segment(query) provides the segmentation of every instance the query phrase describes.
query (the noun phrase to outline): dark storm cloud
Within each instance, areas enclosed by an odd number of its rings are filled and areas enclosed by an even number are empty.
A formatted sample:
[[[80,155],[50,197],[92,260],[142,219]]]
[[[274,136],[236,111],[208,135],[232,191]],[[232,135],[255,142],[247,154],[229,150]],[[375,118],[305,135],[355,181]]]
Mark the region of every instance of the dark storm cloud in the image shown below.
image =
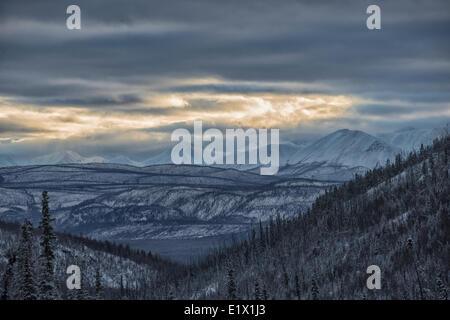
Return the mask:
[[[356,106],[354,116],[316,121],[307,129],[328,131],[332,128],[359,127],[374,131],[388,129],[401,124],[390,119],[379,122],[365,118],[372,116],[398,116],[430,111],[447,113],[450,96],[450,44],[448,40],[450,4],[448,0],[351,1],[245,0],[140,0],[130,1],[108,0],[43,0],[39,1],[1,0],[0,5],[0,96],[12,101],[39,106],[80,106],[96,112],[121,112],[129,114],[172,115],[180,112],[180,108],[145,104],[146,93],[193,93],[198,92],[231,94],[326,94],[353,95],[364,99],[375,100],[383,104],[364,104]],[[65,25],[66,7],[74,3],[81,7],[82,30],[68,31]],[[365,25],[368,4],[379,4],[382,11],[382,30],[368,31]],[[90,141],[70,141],[81,147],[85,143],[96,145],[107,142],[111,152],[115,146],[131,151],[126,142],[117,142],[118,137],[98,135]],[[213,101],[191,98],[184,110],[205,112],[222,108]],[[224,83],[178,84],[178,79],[218,79]],[[409,123],[436,125],[440,117],[427,115]],[[166,134],[173,126],[149,130]],[[287,83],[308,83],[306,87],[285,85]]]
[[[266,93],[293,94],[317,94],[332,93],[332,91],[327,89],[319,88],[312,90],[313,89],[295,88],[291,88],[281,85],[250,84],[211,84],[207,85],[196,85],[176,86],[167,88],[166,92],[179,92],[183,93],[196,92],[219,93],[232,93],[243,94]]]
[[[302,1],[216,1],[75,1],[82,9],[83,26],[81,31],[69,31],[65,29],[65,9],[69,3],[62,1],[23,2],[15,0],[2,2],[2,17],[11,20],[32,20],[39,24],[52,23],[53,33],[41,34],[38,40],[33,32],[22,32],[20,37],[12,37],[2,32],[1,75],[0,90],[5,94],[20,95],[5,78],[18,74],[29,74],[30,80],[21,87],[25,95],[32,93],[35,86],[44,86],[46,78],[54,79],[77,78],[96,80],[115,80],[130,84],[138,78],[141,83],[151,83],[160,76],[183,77],[218,76],[228,80],[327,82],[333,84],[337,93],[371,94],[372,90],[379,94],[393,90],[405,97],[418,90],[436,89],[437,85],[448,89],[450,72],[448,32],[450,25],[446,12],[450,7],[448,1],[379,1],[382,11],[382,31],[369,31],[365,26],[365,10],[369,2],[362,1],[316,2]],[[159,33],[142,30],[133,33],[133,28],[140,23],[163,23]],[[100,25],[112,28],[122,25],[129,25],[131,32],[93,33]],[[239,93],[251,89],[243,87],[218,88]],[[81,99],[89,88],[77,88]],[[178,26],[164,31],[164,23]],[[72,101],[77,104],[90,104],[88,98],[84,101]],[[448,63],[442,66],[435,63],[440,61]],[[61,89],[49,84],[58,93]]]
[[[0,119],[0,134],[5,133],[9,133],[18,134],[25,133],[44,132],[48,132],[48,130],[37,127],[28,126],[8,120],[4,120]]]
[[[357,106],[353,109],[358,113],[364,115],[376,115],[383,116],[387,115],[389,116],[398,115],[411,114],[417,112],[428,112],[426,113],[435,112],[444,112],[449,109],[450,105],[429,105],[431,104],[423,105],[392,105],[369,104],[365,105]]]
[[[36,98],[30,99],[18,100],[26,103],[35,104],[49,106],[86,106],[92,107],[113,106],[119,106],[133,104],[142,102],[142,100],[139,96],[135,95],[121,95],[117,97],[107,96],[98,96],[79,98],[75,97],[69,98],[61,98],[47,97],[43,99]]]
[[[131,115],[152,115],[156,116],[167,115],[175,115],[180,113],[180,108],[176,107],[144,107],[126,106],[122,106],[124,107],[112,108],[111,107],[111,111],[113,111],[117,113],[121,113]]]
[[[186,129],[191,132],[193,132],[193,125],[194,125],[193,121],[190,122],[182,121],[181,122],[177,122],[169,125],[165,125],[159,126],[155,128],[142,129],[138,131],[150,133],[160,133],[170,135],[174,130],[179,129]],[[223,132],[230,127],[225,121],[221,122],[213,121],[215,122],[207,121],[202,121],[202,130],[205,131],[212,128],[222,130]],[[243,126],[242,129],[247,129],[248,127]]]

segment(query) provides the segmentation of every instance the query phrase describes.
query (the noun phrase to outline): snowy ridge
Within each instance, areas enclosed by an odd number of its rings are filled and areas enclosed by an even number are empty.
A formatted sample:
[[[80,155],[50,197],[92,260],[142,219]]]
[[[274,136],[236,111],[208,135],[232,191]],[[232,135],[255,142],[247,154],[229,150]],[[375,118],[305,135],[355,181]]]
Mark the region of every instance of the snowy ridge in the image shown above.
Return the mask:
[[[398,153],[405,155],[411,151],[419,149],[421,144],[425,146],[431,144],[435,138],[442,136],[446,129],[422,129],[420,130],[412,129],[381,135],[377,137],[373,136],[361,131],[353,130],[343,129],[332,133],[318,140],[313,142],[291,155],[286,166],[280,168],[278,175],[289,177],[298,177],[322,180],[347,181],[353,178],[355,174],[363,174],[369,169],[384,165],[388,159],[392,161]]]
[[[385,133],[374,136],[358,130],[341,129],[314,141],[283,142],[279,144],[280,156],[280,168],[278,175],[285,177],[343,181],[351,179],[355,173],[364,173],[368,169],[385,164],[387,159],[393,160],[396,154],[401,153],[405,155],[413,150],[418,150],[421,144],[430,145],[434,139],[439,137],[448,132],[448,128],[420,129],[408,128],[389,133]],[[156,151],[145,160],[134,160],[126,155],[102,156],[85,157],[73,151],[63,151],[39,157],[25,162],[17,161],[10,156],[0,155],[0,167],[8,167],[18,165],[82,164],[103,163],[118,164],[139,167],[154,166],[171,164],[171,148]],[[216,165],[216,167],[257,173],[260,165]],[[235,150],[235,152],[247,152],[249,151]]]
[[[65,283],[67,276],[66,270],[69,265],[76,265],[80,267],[83,273],[82,284],[86,293],[90,289],[91,297],[96,283],[96,270],[100,270],[100,279],[102,287],[106,289],[120,289],[121,285],[126,285],[130,287],[136,287],[138,284],[138,276],[143,279],[149,282],[157,281],[157,278],[162,276],[159,272],[147,264],[142,263],[138,263],[130,259],[101,250],[90,247],[76,240],[64,238],[62,240],[59,235],[54,248],[55,260],[55,278],[58,283]],[[12,250],[17,250],[17,245],[20,240],[18,233],[4,228],[0,225],[0,270],[4,271],[5,266],[7,262],[7,254]],[[37,251],[38,238],[34,236],[34,241],[33,250]],[[35,257],[38,252],[33,252]]]
[[[346,129],[342,129],[332,133],[318,140],[299,150],[291,156],[287,165],[279,169],[278,175],[283,176],[307,178],[320,180],[347,181],[353,178],[356,173],[361,174],[371,168],[384,165],[387,159],[393,159],[397,153],[401,153],[401,148],[393,147],[382,140],[361,131],[355,131]]]
[[[409,128],[405,128],[391,133],[386,133],[378,135],[378,137],[385,141],[385,142],[398,147],[405,152],[409,152],[415,150],[419,150],[421,145],[427,146],[432,144],[434,139],[444,136],[447,132],[446,128],[420,129]]]
[[[342,129],[326,136],[313,143],[294,154],[289,162],[294,164],[301,163],[325,163],[331,165],[343,165],[351,167],[363,166],[368,168],[372,168],[384,164],[387,158],[391,158],[402,151],[400,148],[390,146],[381,140],[361,131],[354,131],[346,129]]]
[[[109,162],[104,158],[99,156],[89,157],[84,157],[77,153],[72,151],[64,151],[62,152],[58,152],[43,156],[38,157],[32,160],[27,164],[32,165],[36,165],[59,164],[73,164],[94,163],[104,163]]]
[[[317,196],[333,183],[264,176],[235,170],[196,166],[161,165],[142,168],[113,164],[80,164],[76,165],[36,166],[0,168],[0,219],[7,221],[21,221],[26,217],[34,222],[39,217],[40,195],[43,189],[49,190],[52,213],[56,220],[55,225],[58,230],[77,234],[81,233],[93,237],[114,240],[135,239],[194,238],[240,231],[249,227],[260,220],[265,221],[278,213],[283,216],[293,216],[308,208]]]

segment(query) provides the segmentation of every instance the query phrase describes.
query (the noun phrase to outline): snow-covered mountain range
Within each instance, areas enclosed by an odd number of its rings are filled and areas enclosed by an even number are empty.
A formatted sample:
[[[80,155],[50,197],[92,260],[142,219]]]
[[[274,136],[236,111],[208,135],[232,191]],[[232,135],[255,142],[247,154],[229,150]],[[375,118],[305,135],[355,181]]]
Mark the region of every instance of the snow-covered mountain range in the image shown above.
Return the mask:
[[[43,189],[50,191],[52,211],[56,219],[55,224],[58,230],[109,240],[134,240],[180,238],[193,238],[225,234],[246,230],[251,225],[260,221],[265,221],[277,214],[291,216],[307,209],[317,196],[327,188],[352,178],[355,173],[363,173],[370,168],[382,165],[400,152],[407,152],[429,142],[442,133],[438,130],[404,130],[388,135],[373,136],[361,131],[342,129],[309,143],[283,143],[280,147],[281,166],[277,176],[260,176],[258,168],[235,169],[188,165],[156,164],[144,167],[126,157],[118,157],[111,159],[104,157],[83,157],[74,152],[63,152],[33,159],[33,165],[21,166],[10,166],[14,159],[1,158],[10,165],[0,169],[0,220],[19,221],[26,217],[32,220],[39,217],[40,195]],[[155,162],[164,160],[169,154],[163,152],[152,158]],[[111,165],[110,161],[126,163]],[[144,164],[153,164],[150,160]]]
[[[366,170],[385,163],[387,159],[393,159],[397,153],[407,153],[415,149],[419,149],[421,144],[428,145],[436,138],[442,136],[447,129],[442,128],[422,129],[407,128],[390,133],[385,133],[374,136],[361,131],[344,129],[329,134],[319,139],[307,142],[285,142],[280,144],[280,163],[281,169],[279,175],[294,175],[300,177],[327,179],[337,178],[339,180],[351,178],[355,172]],[[0,155],[0,167],[6,167],[18,165],[84,164],[91,163],[106,163],[125,164],[140,167],[171,163],[171,147],[149,155],[147,159],[142,161],[134,160],[125,155],[101,156],[85,157],[74,151],[62,151],[24,161],[15,160],[11,155]],[[239,170],[257,170],[256,166],[236,165],[232,167]],[[332,173],[321,174],[328,171]],[[348,170],[348,174],[343,172]]]
[[[395,146],[401,149],[406,152],[414,150],[418,150],[423,143],[424,146],[433,144],[433,140],[443,135],[448,134],[449,125],[445,128],[421,129],[410,128],[406,128],[396,131],[392,133],[385,133],[377,135],[380,139],[391,145]]]
[[[351,179],[355,173],[362,173],[368,169],[383,165],[387,159],[393,159],[395,155],[402,152],[402,149],[391,145],[380,139],[361,131],[355,131],[346,129],[342,129],[332,133],[298,150],[289,157],[286,165],[280,168],[279,175],[285,176],[309,178],[323,180],[337,180],[339,181]]]
[[[55,225],[58,230],[77,234],[82,233],[91,237],[113,240],[132,240],[178,238],[193,238],[231,233],[245,230],[251,225],[261,220],[265,221],[277,214],[284,216],[293,216],[308,208],[318,194],[334,183],[266,176],[235,170],[198,166],[158,165],[142,168],[124,165],[100,164],[74,164],[70,165],[34,166],[0,168],[0,219],[7,221],[22,221],[25,217],[36,223],[40,215],[40,195],[43,189],[49,190],[52,213],[56,219]]]
[[[384,164],[387,158],[391,158],[401,151],[399,147],[392,146],[372,136],[361,131],[355,131],[344,129],[335,132],[324,137],[299,150],[289,159],[289,163],[293,164],[304,163],[326,163],[334,165],[345,165],[354,167],[359,166],[374,167],[378,165]]]
[[[388,159],[393,160],[397,154],[407,154],[412,151],[420,149],[420,145],[429,145],[437,138],[445,134],[448,129],[417,129],[409,128],[386,134],[374,136],[361,131],[344,129],[336,131],[319,139],[298,147],[294,152],[284,153],[280,146],[280,165],[279,176],[305,178],[321,180],[346,181],[352,179],[355,173],[362,174],[369,169],[384,165]]]
[[[109,163],[105,158],[99,156],[89,157],[84,157],[77,153],[72,151],[61,151],[63,152],[58,152],[43,156],[38,157],[29,162],[28,164],[37,165],[60,164],[73,164],[94,163]]]

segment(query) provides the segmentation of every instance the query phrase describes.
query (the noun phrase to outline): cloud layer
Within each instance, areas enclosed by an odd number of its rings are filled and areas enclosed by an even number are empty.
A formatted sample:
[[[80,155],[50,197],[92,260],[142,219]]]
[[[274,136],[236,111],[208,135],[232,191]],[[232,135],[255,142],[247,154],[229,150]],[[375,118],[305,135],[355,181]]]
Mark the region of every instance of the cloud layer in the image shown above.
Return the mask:
[[[49,146],[90,150],[101,148],[110,153],[141,153],[163,145],[168,136],[167,128],[186,125],[197,119],[219,127],[233,126],[280,127],[283,139],[295,140],[307,132],[321,133],[344,127],[373,131],[389,130],[408,125],[431,126],[444,124],[450,117],[450,44],[448,40],[450,2],[446,1],[378,1],[382,14],[382,30],[370,31],[365,27],[366,7],[374,1],[277,1],[273,0],[225,1],[197,0],[151,1],[141,0],[130,2],[116,0],[76,1],[39,1],[5,0],[0,5],[0,154],[11,152],[47,152]],[[69,4],[79,4],[82,14],[82,29],[69,31],[65,27],[66,9]]]

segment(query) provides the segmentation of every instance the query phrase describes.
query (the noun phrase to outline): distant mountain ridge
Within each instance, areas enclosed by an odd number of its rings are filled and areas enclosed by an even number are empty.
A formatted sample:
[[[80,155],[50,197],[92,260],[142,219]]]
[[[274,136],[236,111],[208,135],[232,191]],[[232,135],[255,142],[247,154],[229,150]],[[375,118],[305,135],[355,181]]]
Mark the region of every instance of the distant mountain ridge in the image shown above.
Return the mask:
[[[158,165],[142,168],[125,165],[109,164],[74,164],[70,165],[27,166],[23,167],[0,168],[0,219],[6,221],[22,221],[26,217],[36,224],[39,217],[40,195],[43,189],[48,190],[51,197],[52,211],[57,230],[86,235],[100,239],[131,240],[177,238],[175,239],[205,237],[244,231],[250,226],[259,221],[266,221],[272,215],[290,216],[297,215],[300,210],[306,210],[318,194],[336,184],[297,179],[293,180],[274,176],[264,176],[242,171],[201,166],[173,165]]]
[[[355,131],[347,129],[343,129],[332,133],[314,142],[308,146],[296,152],[292,157],[291,163],[309,163],[324,162],[329,164],[338,165],[374,167],[384,164],[387,158],[391,158],[401,151],[399,147],[394,147],[373,136],[361,131]]]
[[[38,157],[32,160],[27,164],[36,165],[59,164],[77,164],[98,163],[109,163],[105,158],[99,156],[89,157],[84,157],[77,153],[69,150],[69,151],[56,152],[51,154]]]
[[[355,173],[362,173],[369,169],[379,166],[384,165],[387,159],[393,160],[396,154],[401,153],[406,154],[413,150],[418,150],[422,144],[429,145],[437,138],[445,134],[447,128],[420,129],[406,128],[395,132],[371,135],[362,131],[345,129],[338,130],[323,137],[309,142],[286,142],[280,143],[280,169],[278,175],[321,180],[328,180],[345,181],[351,179]],[[91,163],[99,163],[124,164],[139,167],[166,164],[171,164],[171,147],[157,152],[149,156],[146,160],[138,161],[131,159],[125,155],[85,157],[74,151],[62,151],[38,157],[25,162],[16,161],[10,156],[0,156],[0,167],[6,167],[18,165],[86,164]],[[216,165],[222,167],[254,172],[259,171],[259,165]]]
[[[384,141],[389,144],[397,147],[401,149],[405,152],[409,152],[413,150],[419,150],[421,145],[427,146],[432,144],[433,140],[446,134],[448,128],[419,129],[411,128],[405,128],[396,131],[392,133],[387,133],[376,135]]]
[[[278,174],[284,176],[315,179],[318,180],[332,180],[343,181],[350,180],[356,173],[360,174],[372,168],[381,166],[385,164],[387,159],[394,159],[395,155],[402,152],[400,148],[392,146],[380,139],[361,131],[345,129],[341,129],[317,140],[293,154],[289,160],[287,165],[281,168]]]

